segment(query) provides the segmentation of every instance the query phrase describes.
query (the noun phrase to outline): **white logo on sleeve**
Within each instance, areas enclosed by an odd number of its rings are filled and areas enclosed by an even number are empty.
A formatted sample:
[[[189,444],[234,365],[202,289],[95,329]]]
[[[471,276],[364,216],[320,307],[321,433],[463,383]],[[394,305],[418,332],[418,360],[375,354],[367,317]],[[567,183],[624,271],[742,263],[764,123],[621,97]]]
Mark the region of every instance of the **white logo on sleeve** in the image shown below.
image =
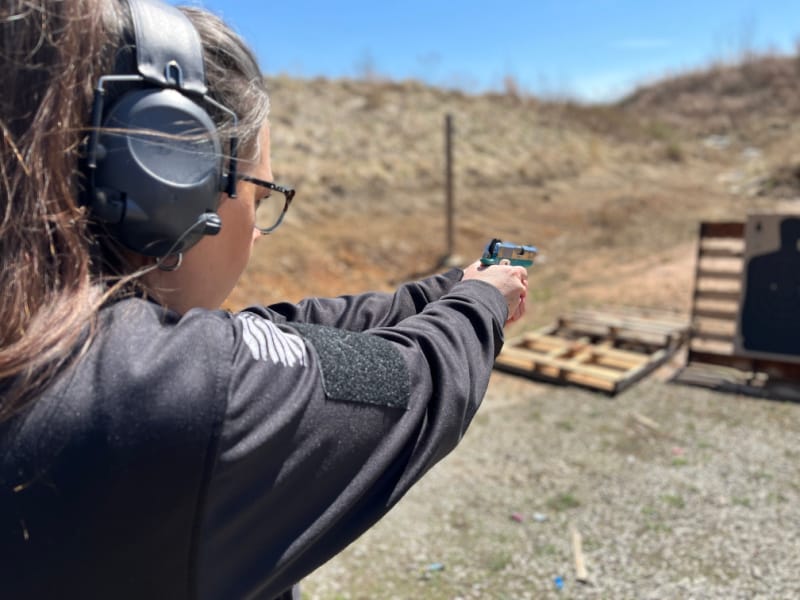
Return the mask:
[[[307,357],[305,344],[299,336],[283,332],[276,325],[269,321],[251,313],[244,312],[237,315],[243,326],[243,338],[254,359],[268,361],[290,367],[297,365],[306,367]]]

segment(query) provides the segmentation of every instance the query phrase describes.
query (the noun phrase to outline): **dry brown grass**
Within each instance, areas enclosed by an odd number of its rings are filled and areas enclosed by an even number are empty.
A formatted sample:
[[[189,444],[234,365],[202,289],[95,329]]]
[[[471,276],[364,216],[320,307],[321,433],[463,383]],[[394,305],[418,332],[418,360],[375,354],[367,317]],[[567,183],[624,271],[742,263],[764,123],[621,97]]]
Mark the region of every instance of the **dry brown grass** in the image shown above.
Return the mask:
[[[453,114],[455,125],[456,253],[468,260],[477,257],[486,241],[494,236],[540,246],[543,261],[532,270],[533,309],[522,328],[543,322],[562,308],[600,301],[686,309],[691,289],[693,242],[699,220],[741,219],[750,211],[792,207],[799,188],[800,143],[793,121],[800,112],[798,58],[763,57],[732,67],[714,66],[705,71],[683,75],[640,90],[616,105],[587,106],[569,102],[543,102],[512,87],[507,94],[472,95],[427,87],[416,82],[297,80],[278,78],[269,82],[273,97],[273,160],[276,179],[297,185],[298,197],[284,228],[260,242],[245,277],[229,299],[229,306],[388,288],[399,281],[435,270],[445,250],[443,127],[445,114]]]

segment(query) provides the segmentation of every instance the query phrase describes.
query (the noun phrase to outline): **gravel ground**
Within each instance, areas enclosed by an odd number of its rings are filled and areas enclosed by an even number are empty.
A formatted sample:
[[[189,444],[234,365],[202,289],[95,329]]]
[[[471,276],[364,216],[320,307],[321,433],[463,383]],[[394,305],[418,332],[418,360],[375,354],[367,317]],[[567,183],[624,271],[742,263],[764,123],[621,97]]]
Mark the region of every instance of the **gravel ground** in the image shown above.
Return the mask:
[[[800,404],[733,395],[649,378],[613,398],[572,387],[553,386],[495,372],[484,404],[458,450],[434,468],[379,525],[302,583],[303,598],[310,599],[627,598],[800,598]],[[580,533],[589,581],[577,582],[572,539],[573,529]]]

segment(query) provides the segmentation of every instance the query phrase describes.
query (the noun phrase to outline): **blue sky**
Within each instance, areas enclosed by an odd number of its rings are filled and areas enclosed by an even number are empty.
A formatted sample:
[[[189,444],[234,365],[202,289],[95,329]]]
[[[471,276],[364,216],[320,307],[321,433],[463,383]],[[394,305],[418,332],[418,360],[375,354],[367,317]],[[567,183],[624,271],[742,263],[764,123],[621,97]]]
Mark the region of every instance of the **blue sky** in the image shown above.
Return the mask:
[[[505,78],[513,78],[521,89],[542,96],[568,96],[591,102],[617,98],[641,83],[708,65],[714,61],[733,61],[747,51],[793,53],[800,38],[800,2],[796,0],[491,0],[456,0],[449,2],[438,0],[333,0],[184,0],[176,2],[203,6],[220,15],[240,33],[257,52],[264,73],[308,77],[358,77],[368,73],[394,79],[419,79],[432,84],[478,92],[503,88]]]

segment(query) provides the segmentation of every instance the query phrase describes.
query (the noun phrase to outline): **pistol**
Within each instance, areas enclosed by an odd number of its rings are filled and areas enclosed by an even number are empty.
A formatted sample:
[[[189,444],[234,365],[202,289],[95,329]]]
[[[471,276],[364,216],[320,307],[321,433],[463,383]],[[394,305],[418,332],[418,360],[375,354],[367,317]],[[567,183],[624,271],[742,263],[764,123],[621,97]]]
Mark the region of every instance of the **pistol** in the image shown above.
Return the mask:
[[[506,265],[530,267],[534,264],[534,260],[538,252],[536,247],[510,243],[494,238],[488,243],[480,260],[483,265],[495,265],[499,264]]]

